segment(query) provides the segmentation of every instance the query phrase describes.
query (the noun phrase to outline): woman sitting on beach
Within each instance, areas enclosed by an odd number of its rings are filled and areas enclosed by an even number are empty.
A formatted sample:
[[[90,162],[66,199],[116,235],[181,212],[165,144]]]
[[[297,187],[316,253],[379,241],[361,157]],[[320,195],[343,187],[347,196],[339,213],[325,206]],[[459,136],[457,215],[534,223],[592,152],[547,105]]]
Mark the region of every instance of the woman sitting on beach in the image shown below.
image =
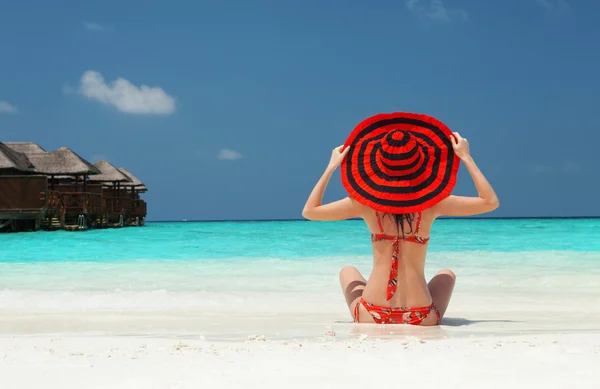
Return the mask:
[[[455,274],[449,270],[441,270],[427,284],[424,273],[425,260],[431,227],[437,216],[464,216],[487,213],[496,209],[500,205],[496,194],[471,157],[467,140],[456,132],[452,133],[444,124],[429,116],[409,113],[378,114],[360,123],[353,131],[344,145],[334,149],[328,166],[307,200],[302,215],[309,220],[341,220],[361,217],[370,229],[373,244],[374,264],[368,282],[353,266],[344,267],[340,273],[340,281],[349,309],[356,323],[438,325],[448,306],[455,283]],[[469,172],[479,193],[478,197],[451,196],[461,159]],[[345,199],[322,205],[322,198],[333,171],[341,165],[342,183],[350,195]]]

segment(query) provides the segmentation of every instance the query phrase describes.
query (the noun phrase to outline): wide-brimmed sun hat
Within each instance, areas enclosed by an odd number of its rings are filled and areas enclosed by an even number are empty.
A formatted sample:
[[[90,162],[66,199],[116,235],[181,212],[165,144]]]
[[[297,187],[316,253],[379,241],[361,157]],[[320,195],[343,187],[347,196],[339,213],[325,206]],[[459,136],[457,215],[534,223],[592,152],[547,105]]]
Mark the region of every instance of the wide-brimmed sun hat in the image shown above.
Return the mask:
[[[381,212],[400,214],[419,212],[438,203],[450,194],[456,183],[456,177],[460,162],[459,158],[455,155],[451,140],[452,133],[446,125],[434,118],[423,114],[397,112],[386,114],[379,114],[366,119],[357,125],[344,144],[344,148],[350,146],[349,152],[341,165],[342,182],[349,195],[361,203]]]

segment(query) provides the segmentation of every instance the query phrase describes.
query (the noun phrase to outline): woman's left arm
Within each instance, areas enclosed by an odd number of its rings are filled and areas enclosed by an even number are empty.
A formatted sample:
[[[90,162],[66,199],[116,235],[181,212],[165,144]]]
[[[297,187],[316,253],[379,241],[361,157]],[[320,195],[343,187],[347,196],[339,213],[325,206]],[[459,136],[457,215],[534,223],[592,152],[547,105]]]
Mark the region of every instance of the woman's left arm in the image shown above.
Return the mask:
[[[341,163],[349,151],[349,146],[344,151],[342,145],[333,150],[330,162],[325,171],[313,189],[304,207],[302,214],[303,217],[310,220],[341,220],[348,219],[360,216],[362,207],[358,202],[349,197],[330,203],[323,205],[322,200],[324,193],[333,173]]]

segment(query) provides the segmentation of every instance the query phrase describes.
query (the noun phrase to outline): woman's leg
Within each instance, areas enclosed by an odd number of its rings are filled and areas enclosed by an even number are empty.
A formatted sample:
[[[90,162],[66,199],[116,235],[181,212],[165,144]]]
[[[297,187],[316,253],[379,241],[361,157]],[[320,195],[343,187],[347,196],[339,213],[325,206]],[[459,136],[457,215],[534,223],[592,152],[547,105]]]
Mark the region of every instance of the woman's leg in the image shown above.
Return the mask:
[[[345,266],[340,272],[340,282],[344,296],[351,314],[354,319],[354,309],[356,305],[361,297],[367,281],[364,278],[356,268],[351,266]]]
[[[445,269],[439,271],[430,281],[428,284],[432,299],[442,318],[443,318],[449,304],[455,284],[456,276],[450,269]]]

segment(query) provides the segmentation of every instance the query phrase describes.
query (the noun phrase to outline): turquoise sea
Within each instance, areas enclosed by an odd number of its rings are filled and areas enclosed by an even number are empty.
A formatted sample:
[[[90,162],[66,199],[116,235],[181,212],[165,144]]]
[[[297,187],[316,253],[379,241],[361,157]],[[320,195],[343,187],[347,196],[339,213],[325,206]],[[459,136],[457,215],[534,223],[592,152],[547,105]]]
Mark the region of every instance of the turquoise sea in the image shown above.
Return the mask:
[[[0,333],[18,333],[71,331],[199,334],[228,338],[262,332],[274,337],[318,335],[324,327],[337,326],[342,333],[350,331],[350,319],[337,280],[339,270],[346,265],[355,265],[368,276],[371,260],[371,244],[367,228],[362,221],[326,222],[276,221],[270,222],[200,222],[148,223],[145,227],[74,232],[43,232],[0,235]],[[451,330],[510,331],[538,330],[567,323],[569,314],[585,314],[600,323],[600,219],[441,219],[433,225],[427,265],[428,278],[441,268],[452,268],[457,274],[458,280],[446,323]],[[584,320],[579,325],[587,328]]]

